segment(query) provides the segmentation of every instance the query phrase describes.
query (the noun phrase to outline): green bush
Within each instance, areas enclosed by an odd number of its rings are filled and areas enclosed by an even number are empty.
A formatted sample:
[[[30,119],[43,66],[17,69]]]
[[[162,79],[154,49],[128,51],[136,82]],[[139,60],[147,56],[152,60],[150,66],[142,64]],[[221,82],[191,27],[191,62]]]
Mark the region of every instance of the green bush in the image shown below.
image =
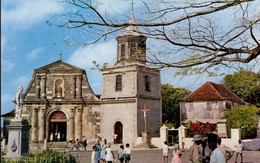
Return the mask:
[[[223,118],[223,119],[227,119],[227,127],[228,135],[230,135],[230,132],[231,128],[241,128],[241,135],[242,139],[251,138],[255,138],[257,134],[258,122],[259,117],[260,119],[260,108],[253,106],[244,105],[237,108],[233,108],[227,112]]]
[[[1,158],[1,162],[6,163],[24,163],[31,162],[48,163],[76,163],[76,158],[72,155],[68,153],[58,152],[50,150],[46,150],[48,151],[42,151],[41,153],[29,154],[28,157],[18,158],[20,159],[14,159],[12,160],[8,158],[4,159],[5,158]],[[2,152],[1,155],[2,157]]]

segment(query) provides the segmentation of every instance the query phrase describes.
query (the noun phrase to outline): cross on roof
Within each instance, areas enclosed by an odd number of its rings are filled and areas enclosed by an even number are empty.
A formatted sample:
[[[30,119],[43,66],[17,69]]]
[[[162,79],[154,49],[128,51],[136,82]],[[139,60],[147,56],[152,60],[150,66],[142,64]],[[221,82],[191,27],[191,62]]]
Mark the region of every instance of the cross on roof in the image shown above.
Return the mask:
[[[62,53],[58,54],[60,55],[60,60],[62,60]]]

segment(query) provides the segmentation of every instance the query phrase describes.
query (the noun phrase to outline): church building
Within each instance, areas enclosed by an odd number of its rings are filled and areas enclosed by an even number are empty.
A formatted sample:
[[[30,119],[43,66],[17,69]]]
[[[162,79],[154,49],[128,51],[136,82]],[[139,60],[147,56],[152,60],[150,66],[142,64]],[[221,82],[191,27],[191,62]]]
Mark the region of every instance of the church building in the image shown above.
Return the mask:
[[[60,133],[60,141],[66,141],[79,139],[81,141],[84,135],[88,140],[96,140],[101,137],[114,144],[123,143],[129,143],[136,146],[136,139],[141,136],[141,132],[144,131],[144,114],[141,110],[145,104],[150,111],[147,114],[147,131],[150,132],[154,131],[162,120],[162,104],[160,86],[160,71],[147,65],[146,64],[146,36],[142,35],[136,26],[128,26],[117,38],[117,62],[114,66],[108,67],[102,69],[102,95],[96,95],[91,88],[87,76],[86,71],[82,69],[59,60],[55,62],[34,70],[30,83],[24,93],[25,98],[23,109],[22,118],[27,119],[32,127],[30,130],[30,143],[35,144],[43,143],[45,139],[50,140],[50,134]],[[5,127],[14,115],[14,110],[2,116],[4,116]],[[132,13],[129,23],[134,23],[134,18]]]

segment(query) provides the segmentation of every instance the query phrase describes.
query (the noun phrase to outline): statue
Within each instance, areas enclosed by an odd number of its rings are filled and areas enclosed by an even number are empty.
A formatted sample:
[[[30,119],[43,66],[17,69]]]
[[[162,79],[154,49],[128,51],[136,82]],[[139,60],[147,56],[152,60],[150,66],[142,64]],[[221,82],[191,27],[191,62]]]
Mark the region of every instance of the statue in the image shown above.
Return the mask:
[[[21,119],[21,115],[23,108],[24,100],[24,96],[22,92],[23,91],[23,87],[21,86],[20,85],[18,93],[16,95],[16,102],[15,115],[15,119]]]
[[[62,88],[59,84],[57,87],[57,97],[61,97],[62,93]]]

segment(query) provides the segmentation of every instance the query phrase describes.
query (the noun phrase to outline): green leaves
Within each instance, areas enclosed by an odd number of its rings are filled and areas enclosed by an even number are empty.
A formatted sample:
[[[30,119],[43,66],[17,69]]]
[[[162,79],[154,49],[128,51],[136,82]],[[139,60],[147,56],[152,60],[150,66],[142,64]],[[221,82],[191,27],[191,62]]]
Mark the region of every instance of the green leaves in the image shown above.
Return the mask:
[[[239,97],[244,100],[244,101],[256,106],[260,107],[260,74],[249,71],[248,71],[241,69],[240,71],[235,73],[232,75],[226,75],[224,79],[223,80],[222,84],[225,86]]]
[[[257,133],[258,124],[258,120],[260,117],[260,108],[253,106],[252,106],[245,105],[237,108],[233,108],[229,111],[226,113],[224,117],[221,118],[226,119],[227,119],[227,125],[228,133],[230,133],[231,128],[236,128],[240,127],[241,129],[241,135],[243,139],[248,138],[255,138]]]
[[[95,69],[101,70],[99,63],[98,65],[97,63],[94,59],[92,62],[95,66],[95,68],[91,68],[91,70],[97,70]],[[103,64],[102,69],[107,67],[108,65],[107,61],[106,63]]]
[[[162,118],[164,123],[173,123],[176,129],[180,124],[180,114],[179,110],[180,110],[179,104],[179,100],[191,93],[189,90],[182,88],[174,88],[172,85],[168,84],[162,84],[161,86],[162,104]]]

